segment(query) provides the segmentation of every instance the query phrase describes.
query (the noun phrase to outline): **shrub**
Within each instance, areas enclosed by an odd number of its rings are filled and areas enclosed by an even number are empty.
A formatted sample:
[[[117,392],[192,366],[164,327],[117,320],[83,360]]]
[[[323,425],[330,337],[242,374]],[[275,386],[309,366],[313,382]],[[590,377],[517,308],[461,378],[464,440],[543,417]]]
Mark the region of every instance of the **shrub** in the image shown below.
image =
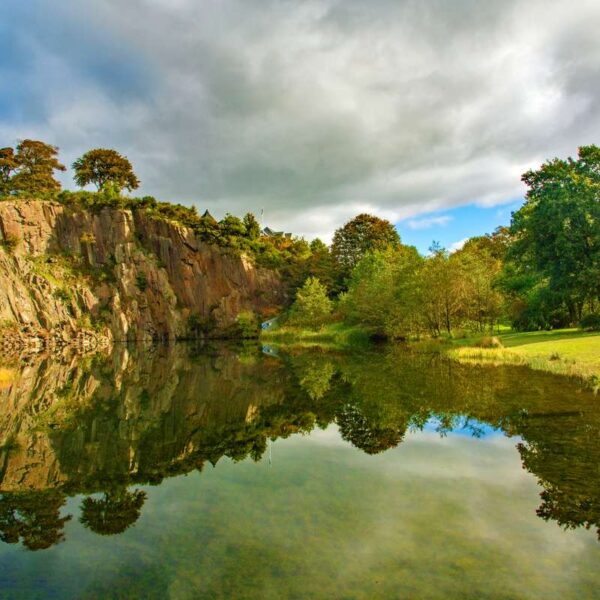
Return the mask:
[[[1,245],[5,248],[7,252],[12,253],[16,248],[20,240],[15,236],[11,234],[7,234],[0,242]]]
[[[243,339],[248,339],[257,338],[259,333],[259,323],[256,315],[249,311],[244,311],[239,313],[236,322],[237,335]]]
[[[588,331],[600,331],[600,314],[596,313],[591,313],[582,318],[579,324],[579,328]]]
[[[475,345],[480,348],[502,348],[503,344],[499,338],[495,336],[483,336]]]
[[[145,292],[148,287],[148,281],[146,273],[142,272],[139,272],[136,276],[136,285],[138,288],[140,292]]]

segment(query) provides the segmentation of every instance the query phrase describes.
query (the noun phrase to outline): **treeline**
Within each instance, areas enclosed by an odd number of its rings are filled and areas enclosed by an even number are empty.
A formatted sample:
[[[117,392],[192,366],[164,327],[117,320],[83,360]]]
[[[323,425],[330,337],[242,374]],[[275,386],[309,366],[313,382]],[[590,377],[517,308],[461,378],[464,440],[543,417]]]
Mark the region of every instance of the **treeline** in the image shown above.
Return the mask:
[[[241,218],[228,214],[218,222],[207,211],[201,216],[194,207],[158,201],[149,195],[139,198],[123,194],[137,189],[140,183],[128,159],[114,150],[98,148],[87,152],[73,163],[74,181],[81,187],[95,185],[96,191],[62,191],[54,172],[67,170],[58,158],[58,148],[37,140],[24,140],[15,147],[0,148],[0,199],[41,198],[95,211],[111,206],[146,211],[154,217],[178,222],[192,229],[200,240],[251,256],[258,266],[279,270],[296,299],[288,314],[291,325],[316,328],[333,319],[366,326],[378,335],[400,338],[423,334],[437,336],[466,330],[487,331],[502,323],[524,331],[580,325],[585,328],[600,330],[600,149],[595,146],[580,147],[577,158],[553,159],[521,177],[528,189],[524,205],[513,214],[510,228],[498,228],[493,234],[471,238],[459,251],[451,253],[434,244],[426,257],[402,243],[391,222],[362,213],[336,231],[330,248],[318,239],[311,242],[288,234],[263,231],[252,212]]]
[[[493,234],[471,238],[459,251],[452,253],[434,244],[428,256],[423,257],[412,247],[404,245],[389,222],[367,215],[360,215],[336,231],[330,253],[331,271],[319,274],[315,269],[298,293],[289,315],[289,324],[303,327],[318,328],[328,321],[339,320],[367,327],[376,334],[391,338],[403,338],[423,334],[438,336],[443,333],[453,335],[463,330],[484,332],[503,322],[519,330],[551,329],[578,325],[585,329],[600,329],[600,149],[594,145],[579,148],[578,158],[554,159],[523,175],[522,179],[528,187],[525,203],[513,216],[510,228],[499,227]]]

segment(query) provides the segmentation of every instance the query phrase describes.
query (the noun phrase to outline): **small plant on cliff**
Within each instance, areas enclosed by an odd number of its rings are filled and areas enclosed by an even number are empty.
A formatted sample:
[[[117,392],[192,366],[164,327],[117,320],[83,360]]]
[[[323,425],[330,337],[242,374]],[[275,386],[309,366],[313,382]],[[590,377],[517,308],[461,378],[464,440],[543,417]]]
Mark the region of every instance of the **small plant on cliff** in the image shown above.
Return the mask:
[[[7,252],[12,253],[16,248],[20,240],[14,235],[9,234],[4,237],[0,242],[0,244],[4,247]]]
[[[81,187],[91,184],[95,185],[98,190],[103,190],[107,184],[111,183],[120,189],[126,189],[130,191],[139,187],[139,181],[133,170],[131,163],[128,159],[112,149],[97,148],[87,152],[72,164],[75,171],[74,181]]]
[[[322,285],[318,279],[313,277],[309,277],[301,288],[297,291],[295,300],[290,311],[289,323],[291,325],[316,329],[320,328],[327,321],[331,314],[333,307],[332,301],[328,297],[326,287]]]
[[[142,272],[139,272],[136,276],[136,285],[140,291],[141,292],[145,292],[148,287],[148,281],[146,273]]]

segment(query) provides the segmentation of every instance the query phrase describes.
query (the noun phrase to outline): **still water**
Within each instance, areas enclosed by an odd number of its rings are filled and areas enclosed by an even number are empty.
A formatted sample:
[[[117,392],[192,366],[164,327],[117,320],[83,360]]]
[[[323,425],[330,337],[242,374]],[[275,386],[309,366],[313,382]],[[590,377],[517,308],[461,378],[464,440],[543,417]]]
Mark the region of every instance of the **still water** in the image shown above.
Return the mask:
[[[42,358],[6,365],[13,376],[0,385],[0,598],[254,598],[435,599],[600,598],[600,400],[571,381],[514,367],[490,368],[461,366],[437,355],[412,352],[393,347],[347,352],[317,350],[281,352],[255,346],[117,348],[111,356]]]

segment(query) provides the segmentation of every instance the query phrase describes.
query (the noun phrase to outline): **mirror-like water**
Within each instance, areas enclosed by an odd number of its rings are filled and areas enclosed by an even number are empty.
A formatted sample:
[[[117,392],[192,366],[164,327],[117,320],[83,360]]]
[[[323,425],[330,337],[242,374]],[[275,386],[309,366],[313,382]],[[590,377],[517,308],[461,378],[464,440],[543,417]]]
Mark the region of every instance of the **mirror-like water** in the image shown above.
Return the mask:
[[[411,353],[395,346],[349,353],[312,350],[274,355],[253,346],[194,349],[183,345],[139,350],[117,348],[111,356],[42,360],[13,366],[0,391],[0,598],[37,598],[589,598],[600,597],[600,413],[597,398],[567,380],[514,367],[492,368],[462,366],[435,355]]]

